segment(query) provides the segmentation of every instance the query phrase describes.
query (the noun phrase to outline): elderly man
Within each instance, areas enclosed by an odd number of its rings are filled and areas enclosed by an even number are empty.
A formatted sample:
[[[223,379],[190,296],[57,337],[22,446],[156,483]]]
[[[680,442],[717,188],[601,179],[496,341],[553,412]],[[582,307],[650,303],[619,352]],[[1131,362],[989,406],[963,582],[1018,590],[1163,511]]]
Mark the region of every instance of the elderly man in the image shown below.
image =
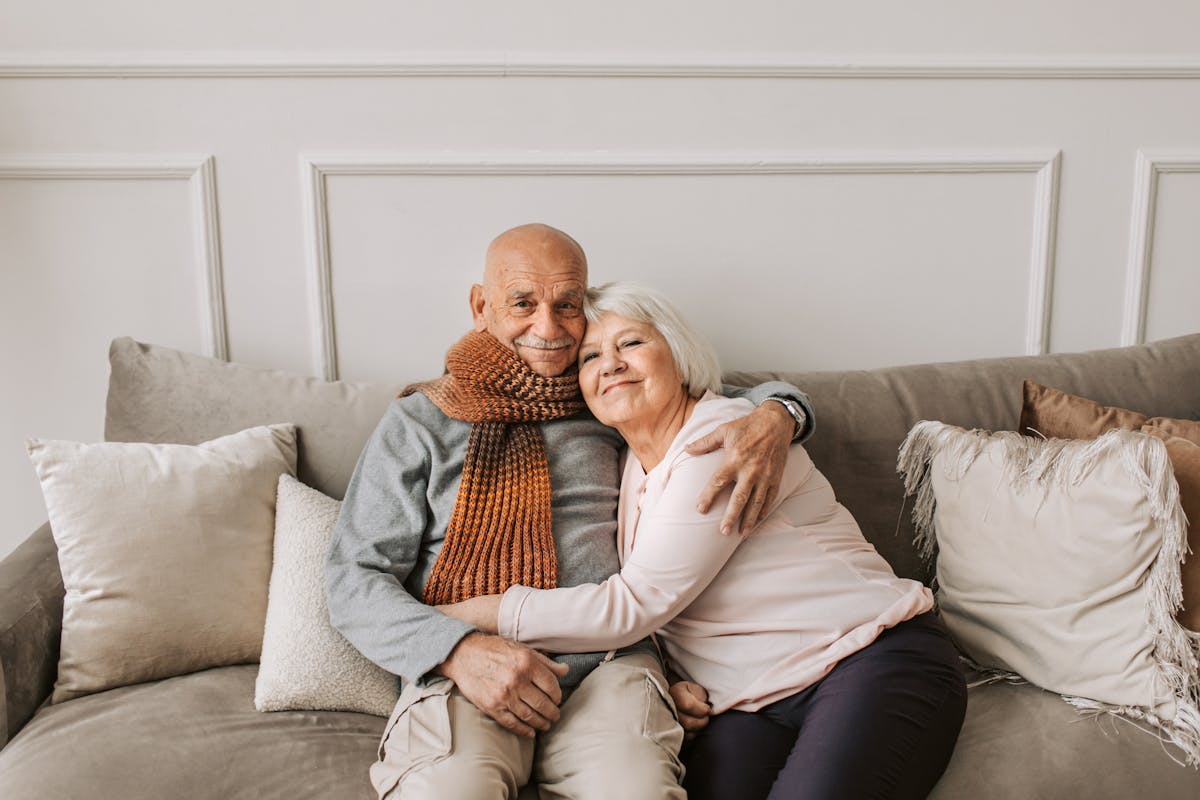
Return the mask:
[[[437,611],[436,606],[520,584],[547,588],[601,581],[618,569],[614,538],[621,439],[585,413],[573,367],[585,326],[582,305],[587,282],[586,257],[574,239],[546,225],[524,225],[501,234],[488,248],[483,285],[473,286],[469,297],[475,328],[447,353],[447,376],[410,388],[390,406],[358,461],[334,534],[326,573],[332,622],[365,656],[404,679],[404,690],[385,731],[371,779],[381,798],[510,798],[533,777],[545,797],[683,798],[677,754],[682,738],[653,646],[648,640],[614,654],[546,655],[474,629]],[[806,397],[789,386],[778,384],[755,388],[751,399],[780,399],[763,405],[743,424],[696,443],[697,452],[727,444],[727,464],[697,502],[704,509],[728,483],[736,480],[733,508],[722,523],[731,531],[744,507],[743,523],[751,527],[777,484],[788,442],[805,430]]]

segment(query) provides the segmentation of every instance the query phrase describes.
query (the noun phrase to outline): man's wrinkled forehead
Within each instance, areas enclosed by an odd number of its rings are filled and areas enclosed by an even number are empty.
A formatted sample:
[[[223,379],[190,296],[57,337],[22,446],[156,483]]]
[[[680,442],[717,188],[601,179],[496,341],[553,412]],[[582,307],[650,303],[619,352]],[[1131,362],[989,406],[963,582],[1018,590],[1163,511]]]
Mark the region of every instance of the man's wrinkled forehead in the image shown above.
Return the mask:
[[[552,299],[562,301],[571,301],[582,308],[586,291],[586,287],[582,280],[570,272],[565,272],[548,276],[532,276],[527,273],[508,273],[507,279],[495,287],[499,295],[507,302],[512,302],[525,299],[536,300]]]

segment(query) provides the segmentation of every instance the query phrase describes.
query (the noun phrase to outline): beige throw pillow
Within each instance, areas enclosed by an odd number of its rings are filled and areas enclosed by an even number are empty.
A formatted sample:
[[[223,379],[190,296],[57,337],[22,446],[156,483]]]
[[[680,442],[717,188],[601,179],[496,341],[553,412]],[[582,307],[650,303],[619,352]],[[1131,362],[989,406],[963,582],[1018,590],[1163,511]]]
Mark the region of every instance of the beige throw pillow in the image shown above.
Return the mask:
[[[254,428],[197,445],[116,443],[84,444],[61,441],[29,440],[27,448],[41,483],[66,590],[58,674],[52,697],[55,703],[88,693],[222,665],[257,661],[261,647],[271,566],[276,484],[281,474],[294,474],[297,457],[294,425],[274,425]]]
[[[260,711],[303,710],[357,711],[389,717],[399,696],[398,679],[361,655],[330,623],[324,576],[326,555],[341,503],[285,474],[279,477],[276,512],[274,557],[260,667],[256,683],[255,706]]]
[[[1041,440],[1009,432],[968,431],[938,422],[920,422],[912,429],[899,454],[907,492],[917,494],[914,516],[919,544],[930,558],[936,549],[937,600],[943,619],[959,647],[978,665],[1018,674],[1030,682],[1063,695],[1077,707],[1109,711],[1151,722],[1183,749],[1187,760],[1200,765],[1200,679],[1193,642],[1174,616],[1181,602],[1180,563],[1185,547],[1185,520],[1165,446],[1156,437],[1117,429],[1091,441]]]

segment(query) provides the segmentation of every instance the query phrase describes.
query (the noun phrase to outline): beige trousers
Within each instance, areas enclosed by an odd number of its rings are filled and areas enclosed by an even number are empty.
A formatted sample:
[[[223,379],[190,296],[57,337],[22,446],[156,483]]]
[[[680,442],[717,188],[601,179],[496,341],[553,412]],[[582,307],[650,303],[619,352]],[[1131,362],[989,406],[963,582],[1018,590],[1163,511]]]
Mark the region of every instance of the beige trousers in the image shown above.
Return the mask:
[[[605,662],[590,673],[562,704],[560,720],[548,731],[531,740],[507,731],[465,699],[449,679],[438,680],[426,687],[407,685],[388,722],[379,749],[379,760],[370,768],[371,781],[382,800],[432,800],[436,798],[491,800],[516,797],[520,787],[534,779],[542,800],[604,798],[660,800],[687,797],[680,785],[683,770],[678,755],[683,738],[660,666],[651,656],[633,655]]]

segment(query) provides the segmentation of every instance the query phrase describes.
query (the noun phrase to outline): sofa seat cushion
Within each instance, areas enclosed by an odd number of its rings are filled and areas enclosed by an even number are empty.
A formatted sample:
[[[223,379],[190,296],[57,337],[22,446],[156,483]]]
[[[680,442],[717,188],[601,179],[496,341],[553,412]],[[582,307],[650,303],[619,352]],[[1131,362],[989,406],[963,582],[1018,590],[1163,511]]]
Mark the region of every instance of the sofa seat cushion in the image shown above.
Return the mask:
[[[1141,798],[1160,800],[1194,800],[1200,796],[1200,771],[1174,763],[1172,757],[1182,759],[1180,750],[1150,734],[1137,730],[1131,722],[1106,715],[1083,717],[1058,695],[1030,685],[1001,682],[970,688],[966,719],[948,768],[930,796],[931,800],[958,800],[962,798],[1010,798],[1024,800],[1055,800],[1082,796],[1094,800],[1125,800]]]
[[[348,712],[256,712],[253,707],[255,665],[216,668],[157,682],[119,688],[43,708],[0,754],[0,796],[8,800],[83,798],[90,800],[133,800],[187,797],[196,800],[373,799],[367,772],[386,721],[380,717]],[[1200,798],[1200,771],[1175,765],[1159,740],[1111,717],[1084,718],[1056,695],[1030,686],[999,683],[971,688],[966,719],[950,766],[930,797],[936,800],[967,798],[1057,799],[1085,795],[1094,800],[1125,800],[1132,797],[1178,800]],[[537,796],[527,789],[521,798]]]
[[[347,712],[257,712],[253,705],[256,664],[215,669],[106,691],[42,708],[0,754],[0,796],[8,800],[43,800],[47,798],[87,798],[91,800],[146,800],[179,797],[219,800],[288,800],[375,797],[367,776],[386,720],[376,716]]]

